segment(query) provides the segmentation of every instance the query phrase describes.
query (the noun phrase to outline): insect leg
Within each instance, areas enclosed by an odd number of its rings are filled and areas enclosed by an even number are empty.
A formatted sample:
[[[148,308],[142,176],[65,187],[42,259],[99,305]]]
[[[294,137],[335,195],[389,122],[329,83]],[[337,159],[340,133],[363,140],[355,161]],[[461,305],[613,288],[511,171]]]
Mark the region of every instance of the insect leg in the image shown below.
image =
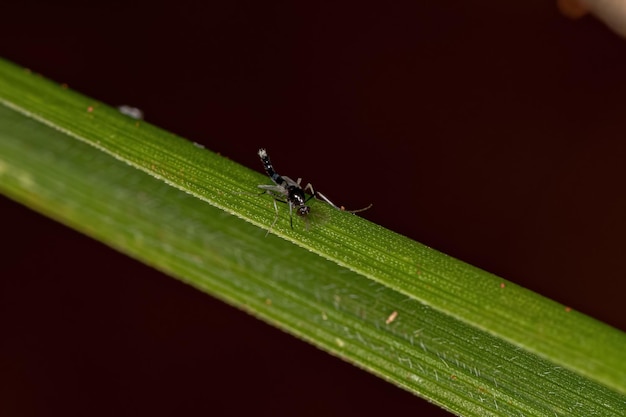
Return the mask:
[[[340,207],[337,206],[324,195],[322,193],[318,192],[315,191],[311,183],[308,183],[305,188],[305,191],[310,190],[311,195],[312,196],[307,199],[307,202],[310,198],[314,197],[323,201],[330,205],[336,209],[341,210]]]
[[[276,203],[276,199],[273,199],[273,202],[275,210],[275,217],[269,229],[267,230],[266,235],[266,237],[273,228],[279,217],[279,213],[277,204]]]
[[[314,197],[323,201],[330,205],[336,209],[341,211],[345,211],[353,214],[367,210],[372,207],[373,204],[369,204],[369,205],[363,208],[355,210],[347,210],[343,207],[344,206],[340,207],[336,205],[328,198],[323,194],[319,192],[314,191],[313,187],[309,182],[305,188],[305,191],[310,189],[311,195],[306,201]]]

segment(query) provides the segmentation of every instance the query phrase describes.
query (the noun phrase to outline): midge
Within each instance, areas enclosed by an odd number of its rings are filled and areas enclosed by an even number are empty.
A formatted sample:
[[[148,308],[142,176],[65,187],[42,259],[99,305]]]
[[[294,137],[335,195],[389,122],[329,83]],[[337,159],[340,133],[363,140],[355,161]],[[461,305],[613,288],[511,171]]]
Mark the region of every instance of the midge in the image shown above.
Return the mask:
[[[272,229],[278,218],[278,209],[276,201],[288,204],[289,208],[290,222],[291,229],[293,226],[293,209],[300,216],[307,216],[311,209],[306,203],[314,197],[320,199],[338,210],[346,211],[343,207],[338,207],[325,196],[321,193],[315,191],[309,182],[303,189],[301,185],[301,177],[295,181],[286,176],[282,176],[275,171],[273,166],[265,149],[261,148],[258,153],[267,174],[275,184],[273,185],[258,185],[265,193],[269,194],[273,197],[276,216],[270,228]],[[370,208],[372,204],[360,210],[348,211],[351,213],[361,212]],[[310,196],[306,196],[305,191],[310,192]]]

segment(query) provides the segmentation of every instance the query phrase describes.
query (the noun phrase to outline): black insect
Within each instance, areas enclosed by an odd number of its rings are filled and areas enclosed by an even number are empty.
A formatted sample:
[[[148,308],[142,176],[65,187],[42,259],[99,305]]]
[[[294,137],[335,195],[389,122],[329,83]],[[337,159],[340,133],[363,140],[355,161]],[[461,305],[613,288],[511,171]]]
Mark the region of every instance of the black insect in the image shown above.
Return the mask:
[[[289,208],[290,222],[291,228],[293,228],[293,211],[295,208],[296,214],[303,217],[309,215],[311,208],[306,203],[314,197],[325,202],[338,210],[347,211],[342,207],[338,207],[325,196],[321,193],[315,191],[309,182],[303,189],[301,185],[301,177],[295,181],[288,177],[279,175],[274,168],[265,149],[261,148],[258,153],[267,174],[273,181],[275,185],[259,185],[258,187],[262,189],[274,198],[274,205],[276,212],[276,216],[270,228],[271,231],[278,218],[278,209],[276,201],[288,204]],[[362,209],[348,212],[354,213],[366,210],[370,208],[371,204],[367,207]],[[308,198],[305,192],[310,192]]]

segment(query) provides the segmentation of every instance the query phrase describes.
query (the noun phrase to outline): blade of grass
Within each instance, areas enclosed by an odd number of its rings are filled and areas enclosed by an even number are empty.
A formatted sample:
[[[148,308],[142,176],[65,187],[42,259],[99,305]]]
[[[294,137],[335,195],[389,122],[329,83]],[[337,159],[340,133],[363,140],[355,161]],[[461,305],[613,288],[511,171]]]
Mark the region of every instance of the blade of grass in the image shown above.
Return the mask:
[[[565,415],[619,414],[624,406],[624,355],[624,334],[519,287],[453,259],[351,215],[315,205],[329,220],[308,232],[292,231],[286,222],[279,222],[274,231],[286,240],[270,237],[264,240],[265,231],[249,224],[268,226],[274,216],[270,200],[236,193],[254,190],[256,185],[265,181],[262,176],[141,122],[134,121],[103,105],[0,61],[0,100],[9,107],[2,110],[1,188],[6,194],[138,258],[214,294],[457,413],[464,415],[544,414],[548,411]],[[564,366],[615,388],[615,393],[559,367]],[[238,215],[249,223],[225,215],[224,211]],[[164,182],[173,185],[198,199],[166,186]],[[41,122],[61,131],[55,133]],[[100,157],[102,166],[94,169]],[[322,255],[328,262],[308,251]]]

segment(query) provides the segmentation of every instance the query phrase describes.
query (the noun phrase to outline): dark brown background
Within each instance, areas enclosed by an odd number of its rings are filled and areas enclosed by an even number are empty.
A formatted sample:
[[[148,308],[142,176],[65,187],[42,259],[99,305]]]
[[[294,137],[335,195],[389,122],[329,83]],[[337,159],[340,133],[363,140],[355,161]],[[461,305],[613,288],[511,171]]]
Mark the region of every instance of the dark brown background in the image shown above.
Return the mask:
[[[438,0],[369,6],[366,2],[341,3],[232,1],[197,3],[182,1],[100,5],[91,1],[2,5],[0,55],[106,103],[135,105],[145,111],[147,120],[261,171],[255,151],[265,145],[282,173],[310,181],[340,204],[355,208],[374,201],[376,205],[363,216],[625,330],[624,283],[626,144],[626,43],[590,17],[574,23],[559,15],[553,3],[541,0],[523,2]],[[2,198],[2,255],[0,283],[0,416],[106,416],[237,415],[276,416],[402,415],[415,412],[448,415],[435,407],[81,235]]]

